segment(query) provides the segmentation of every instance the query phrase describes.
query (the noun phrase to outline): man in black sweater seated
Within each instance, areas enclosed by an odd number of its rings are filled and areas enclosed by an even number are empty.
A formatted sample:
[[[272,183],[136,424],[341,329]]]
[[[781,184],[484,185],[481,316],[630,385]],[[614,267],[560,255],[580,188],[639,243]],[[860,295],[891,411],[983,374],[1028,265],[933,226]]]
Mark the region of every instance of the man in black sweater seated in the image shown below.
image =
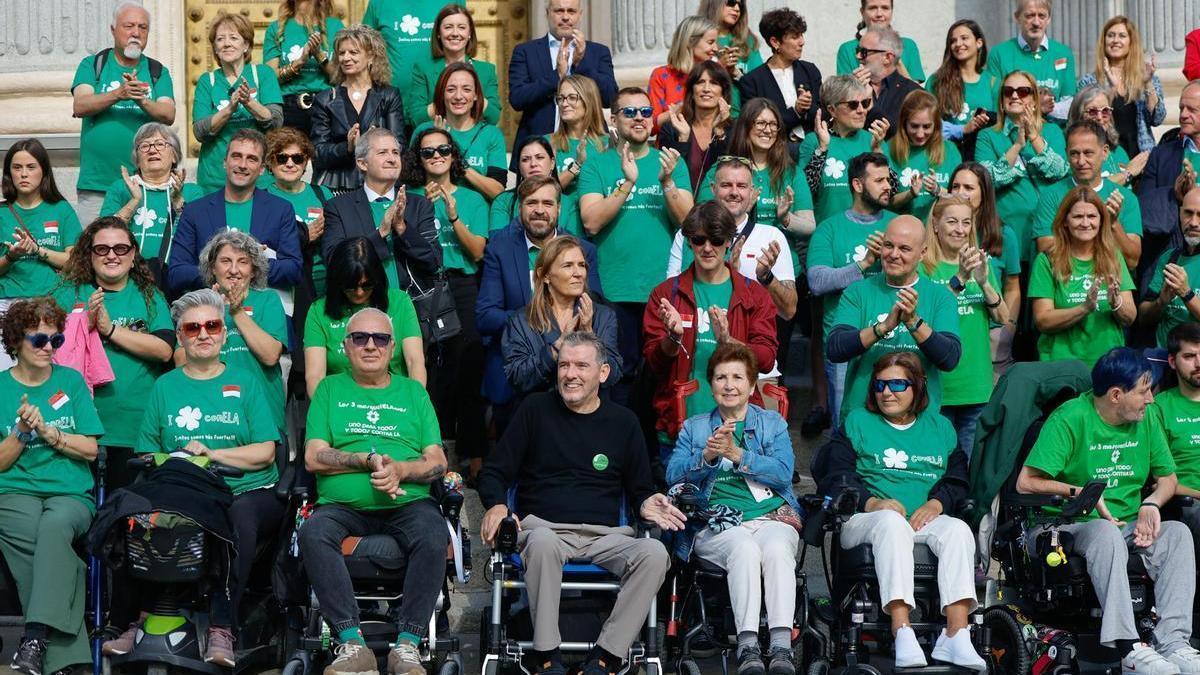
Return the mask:
[[[582,675],[601,675],[616,672],[645,621],[652,601],[670,564],[665,547],[656,539],[636,538],[634,528],[618,524],[623,498],[642,518],[668,530],[682,530],[687,518],[664,495],[653,490],[644,440],[635,415],[623,406],[599,400],[599,389],[610,373],[602,341],[592,332],[573,332],[564,337],[561,351],[555,355],[558,366],[557,391],[533,394],[524,401],[480,473],[479,493],[486,510],[480,531],[485,544],[493,545],[499,524],[507,516],[506,493],[516,483],[520,533],[518,538],[534,625],[533,649],[538,652],[538,673],[565,674],[558,650],[561,640],[558,621],[562,567],[570,558],[585,558],[621,577],[621,589],[593,650],[582,667]]]

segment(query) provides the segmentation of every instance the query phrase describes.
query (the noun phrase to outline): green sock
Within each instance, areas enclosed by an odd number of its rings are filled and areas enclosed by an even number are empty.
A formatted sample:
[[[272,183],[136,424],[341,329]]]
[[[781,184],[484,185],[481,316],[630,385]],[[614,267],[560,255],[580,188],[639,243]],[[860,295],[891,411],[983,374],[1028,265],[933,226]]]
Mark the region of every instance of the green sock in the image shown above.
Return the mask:
[[[400,632],[397,638],[397,642],[407,642],[415,646],[418,646],[422,639],[413,633],[405,632]]]
[[[342,643],[356,643],[361,645],[365,645],[365,640],[359,626],[356,625],[338,632],[338,641]]]

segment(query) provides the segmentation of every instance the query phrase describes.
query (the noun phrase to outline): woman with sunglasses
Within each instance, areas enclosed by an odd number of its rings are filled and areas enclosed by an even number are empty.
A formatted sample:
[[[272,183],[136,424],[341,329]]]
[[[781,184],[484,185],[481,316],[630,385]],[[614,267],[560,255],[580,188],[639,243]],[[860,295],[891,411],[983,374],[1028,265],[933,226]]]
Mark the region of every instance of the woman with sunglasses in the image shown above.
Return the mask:
[[[370,242],[360,237],[342,241],[331,251],[325,294],[312,305],[305,322],[303,336],[306,389],[310,399],[321,380],[330,375],[348,371],[350,367],[344,348],[346,324],[353,313],[366,307],[373,307],[386,313],[392,320],[394,335],[401,348],[393,350],[390,372],[411,378],[425,386],[427,379],[421,331],[412,300],[406,292],[390,287],[383,266]]]
[[[219,68],[198,77],[193,97],[192,126],[195,136],[201,143],[196,180],[206,194],[223,188],[226,182],[225,157],[230,140],[238,129],[255,128],[264,131],[280,126],[283,119],[282,105],[283,98],[275,72],[267,65],[250,63],[254,42],[254,26],[243,15],[220,13],[210,26],[208,36],[210,47]]]
[[[997,99],[992,76],[984,74],[988,50],[984,32],[977,22],[971,19],[961,19],[952,24],[948,30],[942,64],[926,81],[926,89],[935,96],[943,133],[947,139],[956,142],[965,158],[973,158],[977,132],[988,125]]]
[[[932,206],[927,228],[926,249],[920,272],[935,282],[946,284],[957,299],[959,322],[958,334],[962,345],[962,355],[956,367],[941,376],[942,396],[941,412],[954,424],[958,439],[958,447],[971,457],[977,420],[992,391],[992,369],[990,325],[1004,325],[1009,321],[1008,308],[1000,291],[1000,278],[992,267],[990,257],[981,246],[974,220],[974,209],[968,198],[950,195],[938,199]]]
[[[1112,149],[1122,148],[1128,158],[1153,150],[1157,145],[1152,129],[1165,121],[1167,113],[1162,85],[1156,73],[1156,62],[1154,54],[1144,55],[1139,32],[1130,17],[1119,15],[1108,19],[1102,28],[1096,44],[1095,69],[1079,79],[1078,88],[1100,85],[1110,93],[1110,118],[1119,132],[1119,145],[1114,145]]]
[[[659,66],[651,72],[647,89],[653,112],[653,133],[657,134],[662,126],[669,122],[671,106],[683,100],[685,81],[695,64],[717,58],[719,26],[707,18],[693,15],[684,18],[673,34],[666,65]]]
[[[1080,359],[1090,367],[1111,348],[1125,345],[1124,329],[1133,324],[1137,310],[1132,293],[1134,286],[1123,257],[1115,242],[1108,211],[1102,199],[1090,188],[1079,186],[1067,193],[1055,217],[1052,228],[1054,242],[1049,250],[1038,254],[1032,265],[1028,292],[1031,300],[1034,323],[1039,332],[1038,351],[1040,360]]]
[[[825,79],[821,86],[820,99],[825,109],[816,121],[815,132],[806,136],[799,149],[798,165],[805,173],[813,200],[816,224],[833,215],[841,213],[850,207],[853,200],[849,186],[847,169],[852,158],[863,153],[877,151],[882,145],[884,133],[877,128],[870,131],[865,130],[866,118],[875,98],[871,87],[848,75],[840,75]]]
[[[860,8],[861,20],[858,24],[854,39],[844,42],[838,49],[836,60],[836,71],[838,75],[850,75],[860,66],[856,56],[859,40],[866,29],[872,27],[892,28],[894,1],[890,0],[860,0]],[[897,67],[900,74],[918,83],[924,82],[926,78],[920,59],[920,51],[918,45],[910,38],[902,37],[902,54]]]
[[[268,25],[264,36],[262,61],[276,73],[283,96],[283,125],[297,129],[307,137],[311,131],[311,110],[316,94],[330,87],[335,65],[333,57],[333,37],[344,28],[343,22],[334,15],[332,0],[284,0],[279,7],[277,19]]]
[[[692,181],[691,190],[696,193],[704,176],[716,162],[717,158],[726,154],[727,134],[733,122],[730,112],[732,81],[724,68],[712,61],[705,61],[696,64],[686,78],[684,100],[669,107],[668,122],[661,127],[657,139],[658,149],[671,148],[677,151],[687,166]]]
[[[557,174],[562,191],[561,211],[575,213],[574,222],[562,225],[574,234],[582,236],[582,225],[578,216],[577,180],[581,174],[589,153],[601,154],[608,149],[609,135],[603,117],[603,106],[598,88],[594,81],[584,75],[572,74],[560,80],[555,100],[558,107],[560,124],[553,133],[546,136],[553,148]]]
[[[1113,110],[1109,91],[1097,85],[1081,87],[1072,100],[1065,129],[1080,120],[1090,120],[1102,126],[1105,132],[1104,142],[1109,148],[1109,153],[1101,168],[1101,175],[1115,184],[1133,189],[1133,181],[1142,175],[1149,157],[1149,151],[1141,151],[1131,158],[1120,142],[1120,133],[1113,119]]]
[[[13,671],[24,673],[49,673],[92,662],[84,618],[85,598],[84,564],[72,545],[88,529],[96,508],[91,464],[97,456],[97,438],[105,432],[82,375],[70,368],[53,364],[53,353],[64,343],[65,312],[46,296],[16,301],[1,320],[4,348],[16,365],[0,374],[0,412],[7,421],[0,445],[0,545],[0,552],[13,576],[24,610],[24,630],[12,661]]]
[[[734,81],[764,63],[759,51],[760,41],[749,27],[748,14],[744,0],[701,0],[696,14],[706,18],[718,26],[718,60]]]
[[[418,136],[429,129],[437,129],[449,135],[456,143],[462,154],[465,164],[464,175],[455,179],[456,183],[476,193],[490,203],[504,190],[508,177],[505,139],[500,129],[482,117],[484,100],[481,94],[479,76],[471,66],[464,63],[453,63],[446,67],[437,83],[434,99],[435,121],[422,123],[414,131],[411,145],[416,148]]]
[[[514,187],[499,194],[490,206],[489,217],[489,231],[501,229],[509,225],[519,214],[517,191],[523,180],[535,176],[551,176],[557,181],[559,177],[555,164],[555,154],[550,142],[544,137],[529,136],[519,147],[514,149],[518,167],[517,182]],[[560,213],[558,225],[577,237],[581,228],[577,208],[577,202],[572,202],[576,207],[573,213],[568,213],[564,208],[566,204],[560,203]]]
[[[1025,71],[1014,71],[1003,78],[999,92],[997,124],[979,131],[976,148],[976,160],[989,168],[993,178],[997,197],[997,208],[1002,222],[1014,228],[1020,245],[1022,262],[1028,261],[1032,245],[1033,221],[1041,189],[1068,175],[1065,138],[1060,128],[1052,123],[1047,124],[1039,108],[1040,90],[1033,76]]]
[[[276,535],[284,514],[285,504],[271,489],[280,478],[276,462],[276,443],[281,439],[259,377],[252,371],[222,360],[229,327],[226,323],[227,299],[210,288],[188,292],[171,305],[171,316],[184,358],[181,366],[159,377],[146,404],[136,448],[139,453],[165,453],[183,451],[245,472],[241,477],[223,479],[234,495],[228,516],[236,532],[237,555],[229,576],[227,588],[218,588],[211,595],[205,661],[220,667],[235,667],[234,637],[232,629],[242,595],[256,557],[259,542],[268,541]]]
[[[967,497],[968,459],[958,447],[953,425],[930,404],[925,373],[919,358],[913,352],[893,352],[883,356],[874,363],[865,408],[857,407],[846,416],[843,436],[834,438],[827,447],[828,458],[813,475],[822,494],[837,494],[848,486],[858,491],[857,513],[844,523],[839,542],[844,551],[866,543],[873,546],[875,567],[885,612],[890,616],[894,640],[895,667],[924,667],[929,665],[909,621],[913,603],[913,544],[927,544],[938,559],[938,593],[947,624],[931,652],[931,658],[981,672],[987,668],[971,642],[967,616],[978,606],[974,582],[974,536],[966,523],[952,515],[961,509]]]
[[[922,90],[915,90],[906,97],[900,107],[897,132],[885,145],[885,154],[899,178],[899,185],[889,208],[897,213],[910,213],[924,222],[934,202],[949,185],[950,171],[961,163],[960,153],[954,144],[945,142],[937,112],[937,99],[931,94]]]
[[[464,4],[448,4],[442,8],[435,20],[430,43],[430,58],[417,60],[412,66],[412,84],[405,105],[405,113],[410,124],[415,126],[434,121],[438,116],[446,117],[446,113],[438,110],[435,103],[442,88],[441,79],[447,67],[454,64],[470,65],[480,81],[477,90],[480,100],[480,113],[475,117],[493,126],[499,123],[502,109],[495,64],[476,58],[478,42],[474,20]]]

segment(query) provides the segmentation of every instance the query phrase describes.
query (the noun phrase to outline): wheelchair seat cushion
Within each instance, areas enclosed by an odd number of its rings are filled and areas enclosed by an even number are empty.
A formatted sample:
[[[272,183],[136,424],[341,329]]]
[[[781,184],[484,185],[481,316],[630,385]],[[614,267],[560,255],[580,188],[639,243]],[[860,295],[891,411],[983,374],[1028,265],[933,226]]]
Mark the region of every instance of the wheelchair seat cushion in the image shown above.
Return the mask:
[[[563,567],[564,576],[587,577],[596,577],[617,578],[611,572],[585,558],[570,558]],[[524,564],[519,554],[515,553],[508,556],[508,564],[519,574],[524,571]]]
[[[362,537],[349,537],[343,541],[342,551],[347,569],[352,579],[359,580],[376,580],[382,578],[403,578],[408,557],[394,537],[384,534],[375,534]]]
[[[721,577],[725,575],[726,571],[720,566],[697,555],[692,555],[690,561],[696,572],[708,576]]]
[[[872,579],[876,577],[874,562],[873,547],[869,544],[863,544],[848,549],[844,549],[840,552],[841,560],[841,573],[856,579]],[[914,578],[918,580],[936,580],[938,559],[926,544],[914,544]]]

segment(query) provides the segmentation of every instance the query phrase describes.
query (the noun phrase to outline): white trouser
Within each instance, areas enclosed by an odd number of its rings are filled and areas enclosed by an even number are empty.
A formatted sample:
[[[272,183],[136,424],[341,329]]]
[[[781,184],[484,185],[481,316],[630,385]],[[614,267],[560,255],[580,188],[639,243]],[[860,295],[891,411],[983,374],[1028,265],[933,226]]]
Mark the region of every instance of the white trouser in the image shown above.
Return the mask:
[[[797,531],[788,524],[761,517],[717,533],[704,528],[694,539],[693,554],[726,570],[729,591],[737,632],[753,631],[757,633],[764,586],[769,592],[765,593],[768,628],[791,628],[794,622],[796,581],[795,570],[799,538]]]
[[[961,519],[942,515],[925,525],[920,531],[914,532],[906,519],[893,510],[854,514],[843,526],[840,539],[842,549],[848,549],[863,544],[871,544],[882,603],[886,606],[896,600],[902,600],[911,608],[915,607],[913,545],[926,544],[938,558],[938,588],[943,607],[965,599],[971,600],[970,612],[977,606],[974,582],[974,566],[975,543],[969,527]]]

